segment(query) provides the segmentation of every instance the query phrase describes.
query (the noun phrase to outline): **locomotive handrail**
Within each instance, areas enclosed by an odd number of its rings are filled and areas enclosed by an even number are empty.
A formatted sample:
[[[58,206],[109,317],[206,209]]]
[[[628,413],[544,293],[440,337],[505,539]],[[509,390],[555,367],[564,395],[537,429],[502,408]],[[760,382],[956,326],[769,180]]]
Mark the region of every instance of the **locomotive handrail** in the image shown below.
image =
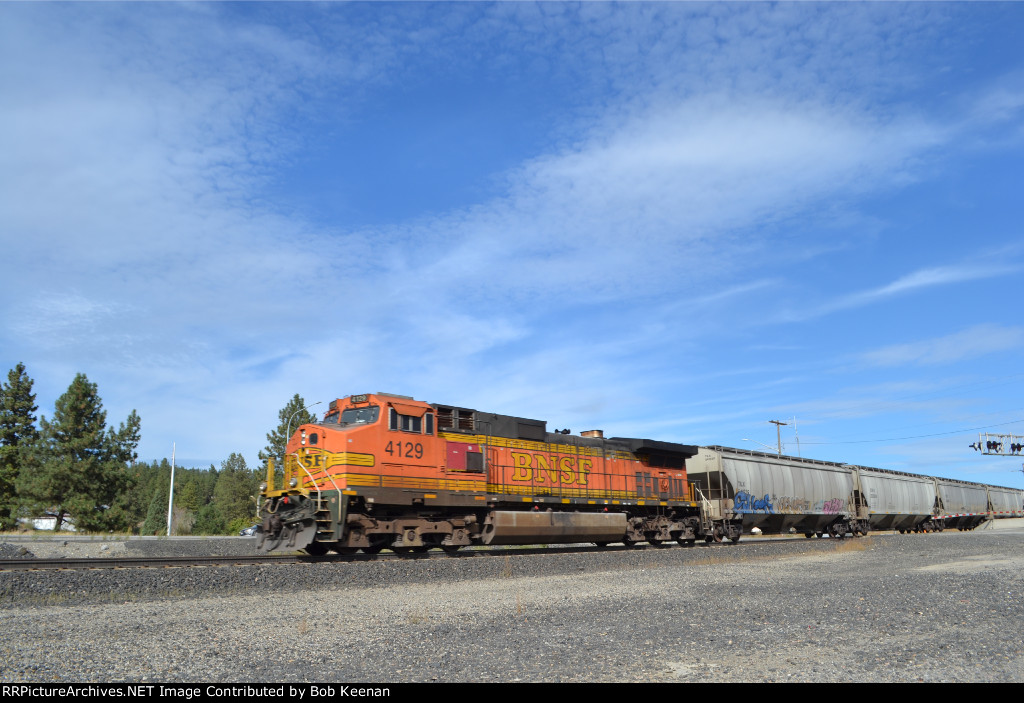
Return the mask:
[[[303,470],[307,475],[310,481],[317,492],[317,499],[318,505],[322,498],[320,489],[312,475],[307,468],[299,459],[297,452],[292,454],[296,457],[296,462]]]

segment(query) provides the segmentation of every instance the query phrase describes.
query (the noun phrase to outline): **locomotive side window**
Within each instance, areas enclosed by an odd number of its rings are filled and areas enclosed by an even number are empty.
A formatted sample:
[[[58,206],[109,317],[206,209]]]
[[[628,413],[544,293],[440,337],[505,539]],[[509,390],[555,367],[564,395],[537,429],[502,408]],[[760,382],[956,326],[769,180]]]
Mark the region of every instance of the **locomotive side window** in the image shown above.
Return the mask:
[[[399,414],[394,408],[390,408],[390,421],[389,428],[392,430],[398,430],[407,432],[422,433],[422,418],[410,415]]]

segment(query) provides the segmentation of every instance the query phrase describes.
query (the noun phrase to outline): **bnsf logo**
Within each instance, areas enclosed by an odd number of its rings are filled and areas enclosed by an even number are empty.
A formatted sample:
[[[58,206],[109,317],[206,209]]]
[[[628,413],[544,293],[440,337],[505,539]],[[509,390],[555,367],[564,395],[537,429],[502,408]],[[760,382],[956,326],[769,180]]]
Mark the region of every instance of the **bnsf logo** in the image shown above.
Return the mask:
[[[512,480],[536,483],[568,484],[587,485],[588,475],[594,460],[582,459],[577,462],[576,458],[568,456],[558,457],[552,457],[548,455],[517,452],[511,452],[514,465]]]

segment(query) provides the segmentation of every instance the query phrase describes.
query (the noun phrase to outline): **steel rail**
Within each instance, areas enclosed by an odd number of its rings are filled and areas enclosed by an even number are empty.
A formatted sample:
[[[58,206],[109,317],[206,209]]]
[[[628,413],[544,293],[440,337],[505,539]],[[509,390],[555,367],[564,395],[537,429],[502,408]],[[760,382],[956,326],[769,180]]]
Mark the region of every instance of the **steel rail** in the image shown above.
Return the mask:
[[[747,544],[769,541],[804,541],[803,535],[756,537],[745,535],[743,541],[737,544],[710,545],[699,541],[689,548],[672,542],[655,545],[640,543],[628,546],[610,545],[603,547],[588,545],[524,546],[502,546],[491,548],[471,547],[452,554],[436,551],[403,554],[387,553],[372,554],[362,553],[348,555],[332,554],[317,556],[306,554],[278,554],[219,556],[110,557],[86,558],[16,558],[0,559],[0,571],[51,570],[70,570],[220,566],[233,566],[283,564],[346,563],[374,561],[477,558],[547,554],[590,553],[676,549],[732,549]],[[886,536],[888,531],[871,532],[871,536]]]
[[[606,546],[506,547],[487,549],[468,549],[452,554],[432,552],[401,554],[388,553],[374,554],[359,553],[351,555],[330,554],[319,556],[304,554],[287,554],[232,556],[105,557],[89,558],[20,558],[0,559],[0,571],[49,570],[69,570],[190,567],[205,566],[230,566],[313,563],[343,563],[373,561],[474,558],[501,556],[517,556],[543,554],[629,551],[670,548],[677,545],[652,546],[639,544],[631,546]]]

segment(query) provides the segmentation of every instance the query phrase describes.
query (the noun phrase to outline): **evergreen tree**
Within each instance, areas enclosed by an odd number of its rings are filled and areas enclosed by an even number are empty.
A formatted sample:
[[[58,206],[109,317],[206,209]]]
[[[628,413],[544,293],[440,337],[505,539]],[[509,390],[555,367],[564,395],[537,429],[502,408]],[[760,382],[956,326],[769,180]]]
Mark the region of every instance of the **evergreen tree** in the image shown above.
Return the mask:
[[[145,517],[139,533],[145,535],[165,535],[167,528],[167,517],[171,471],[170,461],[163,459],[158,464],[154,461],[147,477],[147,490],[145,496],[149,496],[147,506],[143,506],[145,513]]]
[[[254,498],[258,485],[256,474],[249,470],[243,457],[237,453],[233,453],[224,461],[214,489],[214,504],[220,517],[226,525],[235,522],[251,522],[255,516],[255,502]]]
[[[125,464],[134,465],[139,457],[136,450],[141,437],[140,426],[141,422],[137,412],[133,408],[126,422],[122,423],[116,432],[111,428],[108,435],[108,439],[114,459]]]
[[[68,516],[73,516],[77,527],[84,530],[96,530],[126,527],[126,513],[120,510],[110,510],[126,486],[127,475],[122,457],[135,451],[133,441],[137,441],[138,418],[134,411],[120,432],[108,434],[105,422],[106,416],[95,384],[89,382],[85,374],[78,374],[66,392],[57,400],[52,422],[42,417],[40,437],[33,447],[33,462],[23,464],[17,484],[18,492],[27,506],[35,512],[52,510],[56,517],[54,531],[59,530]]]
[[[37,440],[38,432],[35,426],[37,408],[32,390],[33,381],[25,372],[25,365],[21,363],[9,371],[7,384],[0,383],[0,530],[15,527],[16,483],[22,462],[23,451]]]
[[[278,471],[283,467],[283,459],[290,432],[294,432],[300,425],[316,422],[317,418],[315,414],[306,410],[306,402],[297,392],[293,397],[279,412],[279,424],[277,428],[266,435],[268,444],[258,455],[261,463],[265,469],[267,459],[273,458]]]

